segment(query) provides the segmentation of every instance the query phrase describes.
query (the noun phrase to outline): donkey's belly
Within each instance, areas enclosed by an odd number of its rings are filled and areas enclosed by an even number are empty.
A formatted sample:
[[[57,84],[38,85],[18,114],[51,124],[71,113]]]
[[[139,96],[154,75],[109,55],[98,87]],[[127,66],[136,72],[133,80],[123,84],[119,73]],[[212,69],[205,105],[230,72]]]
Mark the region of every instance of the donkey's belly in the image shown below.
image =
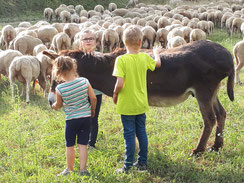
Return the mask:
[[[190,95],[195,95],[195,90],[192,88],[188,88],[183,94],[176,96],[172,97],[160,96],[159,95],[155,96],[149,96],[149,104],[150,106],[165,107],[173,106],[185,101],[189,96]]]

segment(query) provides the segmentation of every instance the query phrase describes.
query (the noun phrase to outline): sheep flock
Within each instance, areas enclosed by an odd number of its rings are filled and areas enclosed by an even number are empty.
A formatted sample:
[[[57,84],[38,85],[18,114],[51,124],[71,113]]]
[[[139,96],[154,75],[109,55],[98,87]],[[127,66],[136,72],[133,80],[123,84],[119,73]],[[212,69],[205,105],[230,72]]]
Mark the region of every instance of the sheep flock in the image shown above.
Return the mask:
[[[22,95],[24,94],[24,89],[26,89],[26,102],[29,102],[29,98],[30,82],[34,80],[38,81],[46,96],[48,86],[48,82],[51,74],[52,66],[51,60],[46,56],[42,54],[43,50],[51,50],[57,53],[65,49],[79,49],[80,32],[87,28],[93,29],[96,34],[97,44],[97,50],[101,52],[111,52],[118,47],[124,48],[122,40],[123,31],[130,25],[136,25],[142,30],[143,36],[142,48],[151,49],[156,45],[161,45],[163,48],[168,49],[183,45],[192,41],[205,40],[207,35],[210,35],[213,31],[214,27],[225,29],[230,37],[234,34],[244,35],[244,4],[243,0],[214,0],[202,3],[198,0],[191,0],[191,3],[186,3],[187,0],[170,0],[168,4],[163,4],[159,5],[139,3],[139,0],[130,0],[125,8],[118,8],[115,3],[109,3],[107,7],[100,5],[96,5],[93,10],[87,10],[81,5],[68,5],[62,4],[55,9],[49,8],[45,8],[43,12],[43,20],[39,21],[33,25],[29,22],[22,22],[16,27],[9,25],[5,25],[0,32],[0,79],[2,74],[9,79],[14,93],[14,84],[16,79],[24,84]],[[239,73],[244,64],[244,57],[240,50],[244,47],[244,42],[240,41],[234,48],[234,56],[237,62],[236,71],[236,83],[240,83]]]

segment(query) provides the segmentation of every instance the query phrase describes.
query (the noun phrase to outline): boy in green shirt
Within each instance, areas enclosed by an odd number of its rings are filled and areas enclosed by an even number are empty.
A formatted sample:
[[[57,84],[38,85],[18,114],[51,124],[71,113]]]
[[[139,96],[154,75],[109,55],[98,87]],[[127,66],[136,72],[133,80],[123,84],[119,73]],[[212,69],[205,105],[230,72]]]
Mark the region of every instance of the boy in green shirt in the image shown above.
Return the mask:
[[[139,148],[138,159],[134,166],[135,166],[139,169],[137,170],[146,171],[147,168],[148,141],[146,132],[145,123],[146,117],[145,112],[148,111],[147,83],[146,78],[148,68],[152,71],[157,67],[161,67],[161,62],[159,54],[160,48],[158,47],[154,48],[153,53],[155,57],[154,61],[148,54],[144,53],[139,53],[142,44],[142,40],[143,36],[141,31],[138,27],[133,25],[128,27],[123,34],[123,41],[125,45],[127,50],[126,54],[117,58],[115,64],[113,75],[117,77],[117,80],[114,91],[113,98],[114,103],[117,104],[116,112],[121,115],[122,125],[123,123],[125,146],[125,156],[124,167],[116,171],[120,172],[123,171],[127,172],[133,166],[135,150],[135,134],[137,138],[139,143]]]

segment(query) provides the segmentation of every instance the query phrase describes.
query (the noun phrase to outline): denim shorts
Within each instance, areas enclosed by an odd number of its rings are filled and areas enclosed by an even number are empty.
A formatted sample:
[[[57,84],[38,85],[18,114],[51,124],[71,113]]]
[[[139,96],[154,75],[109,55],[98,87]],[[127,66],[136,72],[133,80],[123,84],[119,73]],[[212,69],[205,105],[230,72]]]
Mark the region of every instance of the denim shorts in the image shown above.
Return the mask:
[[[70,147],[75,145],[76,141],[76,136],[77,138],[77,144],[86,145],[88,144],[89,136],[90,131],[91,117],[88,117],[84,118],[80,118],[68,120],[66,120],[65,131],[65,141],[66,147]]]

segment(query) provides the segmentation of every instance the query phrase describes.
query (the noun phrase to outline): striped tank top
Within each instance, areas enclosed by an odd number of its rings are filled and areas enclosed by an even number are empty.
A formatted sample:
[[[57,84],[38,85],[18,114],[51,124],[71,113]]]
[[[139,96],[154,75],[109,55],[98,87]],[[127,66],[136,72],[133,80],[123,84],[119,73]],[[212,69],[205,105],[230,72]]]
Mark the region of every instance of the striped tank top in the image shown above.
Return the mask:
[[[84,78],[85,77],[81,77],[79,78],[74,79],[76,80],[66,82],[59,84],[56,88],[56,92],[61,96],[63,100],[63,104],[65,115],[65,119],[67,120],[85,117],[90,117],[91,115],[91,106],[88,100],[88,87],[89,83],[88,79]]]

